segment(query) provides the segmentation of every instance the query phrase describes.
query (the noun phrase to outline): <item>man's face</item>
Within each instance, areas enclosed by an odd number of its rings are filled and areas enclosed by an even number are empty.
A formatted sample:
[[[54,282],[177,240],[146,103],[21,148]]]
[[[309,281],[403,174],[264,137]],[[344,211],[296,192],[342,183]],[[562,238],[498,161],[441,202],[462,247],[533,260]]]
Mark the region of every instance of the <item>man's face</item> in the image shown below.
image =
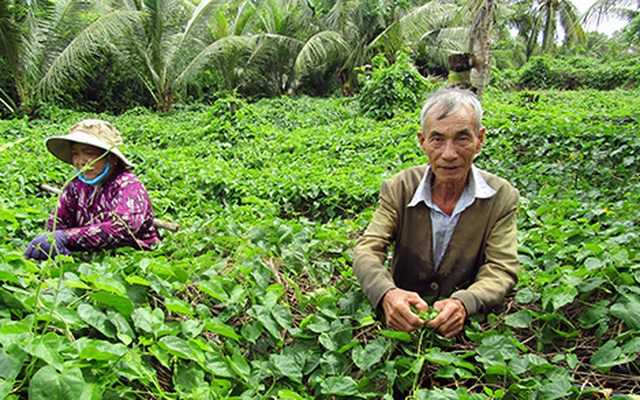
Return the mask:
[[[461,107],[442,119],[437,119],[442,113],[442,107],[436,106],[425,115],[425,132],[418,132],[419,143],[424,152],[428,157],[430,165],[435,177],[434,184],[458,184],[464,186],[475,155],[480,152],[484,138],[485,128],[477,129],[476,124],[476,118],[472,107]]]
[[[72,161],[75,168],[79,171],[99,157],[102,156],[105,151],[97,147],[91,145],[78,143],[72,143]],[[95,178],[103,171],[107,161],[107,157],[102,157],[85,170],[83,174],[88,180]]]

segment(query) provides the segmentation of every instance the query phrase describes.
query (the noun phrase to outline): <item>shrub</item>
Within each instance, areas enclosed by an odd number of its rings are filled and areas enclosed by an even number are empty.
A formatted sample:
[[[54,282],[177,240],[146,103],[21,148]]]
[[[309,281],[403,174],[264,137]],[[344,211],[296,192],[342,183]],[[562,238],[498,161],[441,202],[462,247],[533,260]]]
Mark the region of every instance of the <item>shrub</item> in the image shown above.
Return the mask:
[[[544,57],[534,57],[527,63],[523,67],[520,72],[519,84],[525,88],[540,89],[557,88],[561,84],[557,71],[555,71],[552,65],[552,60]]]
[[[518,85],[517,83],[518,77],[518,71],[512,69],[500,70],[494,67],[491,73],[488,90],[495,89],[506,91],[510,91],[516,89]]]
[[[640,68],[636,59],[626,60],[604,64],[598,60],[582,57],[575,57],[568,59],[554,59],[543,57],[534,57],[519,70],[518,85],[526,89],[560,89],[571,90],[584,89],[611,90],[621,87],[631,87],[638,84],[638,79]]]
[[[366,66],[362,68],[363,74],[359,76],[359,82],[361,86],[359,94],[360,111],[378,120],[390,119],[400,110],[412,111],[418,108],[426,93],[435,88],[438,84],[429,83],[417,70],[406,54],[400,52],[395,63],[391,65],[384,55],[378,55],[372,59],[372,66]]]

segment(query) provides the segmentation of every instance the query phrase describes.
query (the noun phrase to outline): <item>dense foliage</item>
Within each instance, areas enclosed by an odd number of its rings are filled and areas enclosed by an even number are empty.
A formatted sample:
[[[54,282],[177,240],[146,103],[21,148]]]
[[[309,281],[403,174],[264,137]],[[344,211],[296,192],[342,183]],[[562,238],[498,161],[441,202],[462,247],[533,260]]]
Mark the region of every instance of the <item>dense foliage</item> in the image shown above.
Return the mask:
[[[518,71],[516,81],[519,87],[529,89],[553,89],[576,90],[583,89],[610,90],[620,87],[634,88],[640,86],[640,64],[634,59],[617,62],[603,63],[594,59],[586,59],[581,57],[571,58],[566,60],[540,57],[535,57],[527,63]]]
[[[442,83],[439,82],[428,83],[417,70],[406,54],[400,53],[394,63],[390,65],[386,57],[382,55],[376,56],[372,61],[372,65],[363,68],[363,73],[360,77],[361,86],[359,94],[359,102],[361,112],[377,120],[390,119],[399,111],[405,111],[414,110],[420,107],[429,88],[433,89]]]
[[[61,399],[78,398],[246,399],[389,398],[393,384],[411,389],[416,399],[579,398],[589,393],[608,393],[613,399],[640,392],[640,319],[640,229],[640,198],[638,90],[610,92],[529,92],[505,94],[489,91],[485,97],[487,138],[476,164],[508,179],[521,191],[520,256],[523,268],[517,290],[487,316],[472,316],[460,336],[448,341],[425,329],[411,335],[388,331],[376,318],[351,271],[352,245],[372,215],[381,181],[405,167],[425,162],[417,146],[418,110],[403,112],[382,123],[359,114],[357,101],[339,99],[280,98],[249,104],[234,98],[222,98],[209,108],[178,109],[161,116],[138,108],[117,117],[99,115],[118,126],[126,139],[124,151],[138,166],[135,170],[149,190],[157,217],[181,224],[180,232],[161,231],[163,241],[151,253],[126,249],[38,263],[21,258],[29,239],[40,233],[56,198],[38,188],[41,183],[61,187],[72,172],[44,150],[43,138],[62,132],[88,114],[51,110],[48,118],[0,121],[0,165],[5,177],[0,183],[0,398]]]
[[[121,113],[135,106],[153,107],[165,112],[178,103],[207,102],[217,92],[237,93],[252,99],[304,94],[327,96],[340,91],[347,96],[358,92],[358,74],[379,54],[392,56],[401,51],[407,52],[416,69],[426,76],[447,76],[449,55],[471,51],[479,61],[474,79],[480,94],[486,86],[490,64],[501,70],[517,70],[534,56],[579,55],[598,64],[626,58],[638,59],[638,42],[637,2],[627,0],[601,0],[594,7],[604,16],[622,13],[630,23],[614,38],[584,34],[581,17],[572,0],[431,0],[349,0],[237,0],[224,2],[209,0],[151,0],[129,1],[67,0],[5,0],[0,3],[0,117],[35,115],[47,104],[88,112]],[[622,74],[618,65],[610,65],[610,70],[601,70],[598,65],[580,71],[564,68],[555,73],[553,82],[543,82],[539,88],[582,88],[611,89],[637,83],[637,69],[630,63]],[[544,71],[524,71],[521,85],[530,88]],[[604,73],[607,78],[599,82],[597,76]]]

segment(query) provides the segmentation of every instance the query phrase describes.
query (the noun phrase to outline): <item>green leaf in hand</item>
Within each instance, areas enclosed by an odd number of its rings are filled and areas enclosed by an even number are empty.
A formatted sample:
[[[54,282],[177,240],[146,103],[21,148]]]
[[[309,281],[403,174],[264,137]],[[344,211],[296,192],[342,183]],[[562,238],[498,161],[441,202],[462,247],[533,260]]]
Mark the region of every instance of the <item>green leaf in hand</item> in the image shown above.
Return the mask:
[[[431,307],[428,312],[428,319],[429,321],[433,319],[438,316],[441,312],[441,311]]]
[[[436,316],[440,314],[440,311],[432,307],[430,307],[426,313],[425,311],[415,312],[418,310],[414,307],[412,307],[412,311],[417,314],[419,318],[423,319],[424,321],[428,322],[435,318]]]

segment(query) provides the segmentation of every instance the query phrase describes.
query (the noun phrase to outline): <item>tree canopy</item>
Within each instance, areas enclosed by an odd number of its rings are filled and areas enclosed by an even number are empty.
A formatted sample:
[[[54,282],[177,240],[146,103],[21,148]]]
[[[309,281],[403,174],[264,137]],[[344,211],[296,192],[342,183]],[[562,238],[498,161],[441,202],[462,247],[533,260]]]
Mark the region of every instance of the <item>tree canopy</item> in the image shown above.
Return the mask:
[[[474,55],[479,76],[476,85],[481,91],[488,84],[490,69],[505,62],[490,55],[526,60],[538,55],[555,55],[559,47],[575,52],[585,48],[588,39],[580,22],[609,15],[624,15],[630,22],[625,34],[614,39],[637,45],[638,5],[632,1],[600,0],[582,17],[570,0],[470,0],[466,1],[434,0],[424,3],[412,0],[402,2],[362,0],[250,0],[227,2],[216,0],[191,1],[167,0],[115,0],[108,2],[77,0],[40,1],[8,0],[0,3],[0,68],[5,78],[0,81],[0,106],[4,113],[31,113],[43,101],[54,102],[62,98],[81,103],[82,93],[107,86],[147,88],[145,93],[131,89],[126,93],[141,103],[148,96],[159,111],[165,111],[194,93],[225,91],[256,97],[303,93],[326,96],[340,89],[346,96],[357,92],[359,70],[380,53],[392,61],[400,51],[408,54],[422,74],[446,76],[448,55],[458,52],[468,52]],[[604,46],[599,51],[609,51],[612,47]],[[101,93],[92,93],[90,97],[99,98]],[[99,79],[103,85],[91,85]]]

